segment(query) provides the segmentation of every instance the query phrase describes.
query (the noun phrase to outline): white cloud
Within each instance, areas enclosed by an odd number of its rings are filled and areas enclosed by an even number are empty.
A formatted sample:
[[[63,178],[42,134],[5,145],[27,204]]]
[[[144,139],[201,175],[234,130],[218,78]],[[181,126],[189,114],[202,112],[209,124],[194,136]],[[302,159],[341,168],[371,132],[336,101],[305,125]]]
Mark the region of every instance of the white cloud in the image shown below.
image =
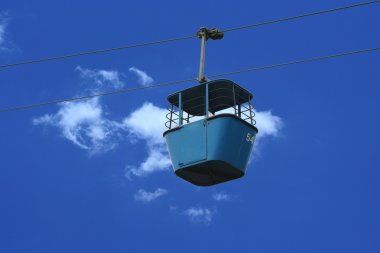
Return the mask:
[[[131,179],[132,175],[137,176],[146,176],[154,172],[159,171],[164,171],[169,169],[171,164],[171,161],[166,151],[163,147],[158,147],[154,146],[149,148],[148,155],[146,159],[141,163],[137,166],[129,166],[131,165],[126,166],[126,174],[127,178]]]
[[[5,31],[6,25],[4,23],[0,23],[0,47],[1,47],[5,40]]]
[[[255,111],[255,115],[256,125],[259,131],[259,133],[256,138],[263,138],[269,136],[277,137],[279,134],[283,126],[283,120],[278,116],[273,115],[271,111]]]
[[[97,85],[100,87],[107,87],[105,86],[111,87],[117,89],[124,87],[124,83],[121,79],[125,76],[123,74],[117,71],[111,70],[106,70],[90,69],[84,68],[80,66],[77,66],[75,70],[79,72],[80,76],[84,79],[92,81]]]
[[[123,127],[122,122],[118,122],[107,118],[104,108],[100,101],[100,98],[92,98],[92,99],[74,102],[65,103],[61,103],[57,112],[52,114],[47,114],[33,119],[33,125],[53,126],[59,129],[63,137],[79,147],[86,150],[91,154],[102,153],[110,150],[116,147],[120,138],[120,131],[123,131]],[[89,88],[86,92],[95,93],[101,87],[107,85],[116,89],[123,85],[121,78],[122,74],[115,71],[86,69],[79,66],[74,70],[78,71],[81,77],[92,84],[97,85]]]
[[[141,107],[137,109],[128,116],[123,122],[124,126],[128,128],[129,132],[135,137],[139,139],[146,140],[149,145],[160,144],[164,144],[164,139],[162,135],[165,129],[166,115],[167,111],[166,109],[158,107],[151,103],[145,102]]]
[[[156,171],[160,171],[169,170],[171,163],[165,144],[164,139],[162,135],[165,129],[165,121],[166,110],[156,106],[151,103],[144,103],[142,106],[133,112],[123,121],[123,125],[130,134],[130,138],[137,140],[141,140],[145,142],[148,151],[148,155],[145,160],[136,166],[126,165],[126,175],[130,180],[132,176],[146,176]]]
[[[0,50],[7,50],[8,48],[6,46],[6,30],[8,23],[8,15],[5,13],[1,14],[0,12]]]
[[[212,210],[208,208],[192,207],[191,207],[184,211],[184,214],[190,218],[190,220],[196,222],[209,223],[212,221],[213,217],[216,212],[215,210]]]
[[[138,190],[138,192],[134,194],[134,198],[136,201],[149,202],[150,202],[157,199],[158,198],[167,194],[168,194],[168,191],[166,189],[158,188],[153,192],[149,192],[143,189]]]
[[[212,195],[212,196],[214,200],[219,201],[228,201],[232,199],[233,197],[232,195],[224,193],[225,192],[219,192]]]
[[[33,125],[48,125],[58,127],[64,137],[79,147],[88,150],[90,154],[105,152],[114,148],[117,144],[116,139],[119,137],[115,134],[122,128],[120,124],[114,121],[109,120],[104,117],[103,109],[98,98],[96,98],[85,101],[66,103],[61,104],[57,113],[53,114],[48,114],[33,119]]]
[[[138,82],[142,85],[144,86],[148,86],[152,84],[154,81],[152,77],[151,77],[145,72],[135,67],[131,67],[130,69],[129,67],[129,71],[134,73],[136,74],[138,78]]]

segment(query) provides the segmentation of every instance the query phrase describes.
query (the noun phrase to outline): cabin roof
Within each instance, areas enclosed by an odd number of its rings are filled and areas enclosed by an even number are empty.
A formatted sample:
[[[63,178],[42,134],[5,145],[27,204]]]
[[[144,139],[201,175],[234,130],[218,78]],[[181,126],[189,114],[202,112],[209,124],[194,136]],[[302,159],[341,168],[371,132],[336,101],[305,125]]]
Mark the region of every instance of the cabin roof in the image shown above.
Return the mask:
[[[231,107],[235,105],[240,105],[248,102],[254,97],[251,93],[237,84],[230,80],[224,79],[220,79],[211,81],[180,91],[168,96],[169,103],[179,108],[179,93],[181,93],[182,98],[183,110],[191,115],[200,116],[205,114],[205,85],[208,84],[209,90],[209,111],[214,114],[215,112],[223,110]]]

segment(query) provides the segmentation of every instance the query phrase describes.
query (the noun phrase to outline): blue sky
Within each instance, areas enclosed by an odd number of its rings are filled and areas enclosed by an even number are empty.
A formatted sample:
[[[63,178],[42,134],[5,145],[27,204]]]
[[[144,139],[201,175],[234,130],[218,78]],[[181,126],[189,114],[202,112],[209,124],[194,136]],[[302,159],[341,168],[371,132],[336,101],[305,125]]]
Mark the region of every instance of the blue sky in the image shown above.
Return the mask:
[[[67,104],[1,114],[0,215],[0,252],[254,252],[380,252],[379,185],[379,104],[380,54],[376,52],[234,76],[229,77],[253,93],[261,136],[254,148],[253,157],[244,178],[208,188],[196,187],[176,177],[171,170],[161,134],[167,95],[195,84],[177,85]],[[0,63],[5,64],[19,61],[194,34],[201,26],[216,27],[223,29],[357,3],[357,1],[307,1],[299,2],[271,1],[108,1],[104,2],[84,1],[4,1],[0,3]],[[5,107],[197,77],[200,42],[195,39],[185,41],[59,61],[28,65],[0,70],[0,108]],[[380,46],[378,26],[380,19],[380,3],[375,5],[227,34],[223,40],[208,42],[206,61],[206,75],[306,58]]]

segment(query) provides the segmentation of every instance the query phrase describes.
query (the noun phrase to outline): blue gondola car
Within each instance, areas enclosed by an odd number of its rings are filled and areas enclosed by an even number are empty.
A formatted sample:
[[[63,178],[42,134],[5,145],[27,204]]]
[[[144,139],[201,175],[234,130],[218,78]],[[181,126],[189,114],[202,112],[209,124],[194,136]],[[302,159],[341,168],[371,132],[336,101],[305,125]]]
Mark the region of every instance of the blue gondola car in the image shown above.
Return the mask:
[[[167,115],[168,120],[166,124],[168,130],[163,133],[167,144],[175,174],[184,179],[196,185],[203,186],[208,186],[239,178],[244,176],[258,129],[255,126],[254,113],[251,106],[252,94],[230,80],[221,79],[202,83],[197,86],[169,95],[168,100],[171,106]]]

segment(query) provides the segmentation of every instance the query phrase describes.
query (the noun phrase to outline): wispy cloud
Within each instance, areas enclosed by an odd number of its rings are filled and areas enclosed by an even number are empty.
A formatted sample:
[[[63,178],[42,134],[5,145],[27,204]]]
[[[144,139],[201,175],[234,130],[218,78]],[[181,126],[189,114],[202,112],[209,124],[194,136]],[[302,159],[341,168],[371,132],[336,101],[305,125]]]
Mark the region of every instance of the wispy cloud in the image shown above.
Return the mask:
[[[59,129],[62,136],[80,148],[88,150],[90,154],[100,153],[108,151],[116,147],[121,139],[122,133],[126,131],[129,135],[130,140],[140,141],[141,140],[145,142],[148,152],[148,157],[138,165],[132,166],[127,166],[128,175],[143,176],[158,170],[167,170],[170,165],[170,160],[166,150],[164,140],[161,135],[164,130],[165,116],[165,109],[157,107],[150,103],[145,103],[139,108],[133,112],[121,122],[109,119],[100,98],[94,98],[90,100],[59,104],[59,110],[55,113],[33,118],[33,125],[53,126]],[[79,66],[74,69],[80,76],[87,86],[85,93],[94,94],[104,87],[110,87],[114,89],[121,88],[124,84],[124,74],[113,70],[91,69]],[[138,72],[147,83],[151,79]],[[134,67],[134,71],[138,71]]]
[[[234,196],[226,193],[224,192],[219,192],[212,195],[212,196],[214,200],[219,201],[228,201],[232,200]]]
[[[184,214],[189,217],[190,220],[194,222],[199,222],[203,223],[208,224],[212,221],[215,214],[216,213],[216,209],[203,208],[199,207],[190,207],[184,211]]]
[[[7,29],[9,18],[7,13],[0,13],[0,50],[6,50],[8,49],[6,45],[7,43],[6,39],[7,35],[6,29]]]
[[[126,168],[126,174],[127,178],[131,179],[133,174],[133,176],[146,176],[154,172],[159,171],[165,171],[169,169],[171,164],[170,158],[169,157],[165,149],[160,147],[149,147],[148,155],[145,160],[138,165],[136,166],[127,165]]]
[[[271,136],[274,137],[280,136],[279,135],[283,126],[283,121],[279,116],[273,115],[271,111],[255,111],[255,115],[256,125],[259,131],[257,138],[260,139]]]
[[[116,134],[120,129],[120,124],[114,121],[105,118],[103,109],[98,98],[95,98],[90,100],[78,102],[66,103],[60,105],[60,108],[56,114],[45,114],[44,116],[33,118],[33,124],[36,125],[55,126],[61,131],[62,136],[80,148],[88,150],[90,154],[102,153],[110,150],[117,146],[117,140],[118,136]]]
[[[131,67],[130,69],[129,67],[129,71],[136,74],[138,78],[138,81],[140,85],[147,86],[151,85],[154,81],[154,79],[146,73],[146,72],[139,69],[135,67]]]
[[[74,144],[83,149],[87,150],[90,154],[103,153],[116,147],[120,138],[120,131],[124,131],[122,123],[107,118],[104,108],[100,101],[100,97],[87,100],[67,103],[61,103],[57,112],[52,114],[47,114],[33,119],[33,125],[53,126],[59,129],[62,136]],[[122,84],[119,78],[120,74],[114,71],[86,69],[78,66],[76,69],[85,80],[96,84],[96,88],[92,86],[88,89],[90,93],[94,93],[101,85],[112,84],[113,89]]]
[[[167,112],[166,109],[156,106],[149,102],[145,102],[142,106],[133,111],[129,116],[124,119],[123,123],[128,129],[132,137],[142,140],[146,140],[148,145],[164,144],[165,142],[162,133],[164,132],[165,128],[166,117],[165,116]]]
[[[130,180],[132,176],[145,176],[157,171],[162,171],[170,169],[171,162],[166,148],[164,138],[161,136],[165,129],[164,125],[165,121],[166,110],[156,106],[151,103],[145,103],[133,112],[123,121],[123,125],[130,134],[130,139],[144,142],[148,151],[148,155],[145,160],[138,165],[126,165],[126,175]]]
[[[123,79],[125,75],[117,71],[113,70],[90,69],[81,67],[82,66],[77,66],[75,70],[79,72],[80,76],[84,79],[92,82],[101,88],[105,87],[109,87],[117,89],[122,88],[124,85]]]
[[[1,48],[5,40],[5,34],[6,24],[2,21],[0,21],[0,48]]]
[[[149,192],[143,189],[138,190],[134,195],[134,199],[137,201],[145,202],[145,203],[153,201],[160,197],[164,196],[164,195],[168,194],[168,191],[166,189],[158,188],[155,191],[151,192]]]

